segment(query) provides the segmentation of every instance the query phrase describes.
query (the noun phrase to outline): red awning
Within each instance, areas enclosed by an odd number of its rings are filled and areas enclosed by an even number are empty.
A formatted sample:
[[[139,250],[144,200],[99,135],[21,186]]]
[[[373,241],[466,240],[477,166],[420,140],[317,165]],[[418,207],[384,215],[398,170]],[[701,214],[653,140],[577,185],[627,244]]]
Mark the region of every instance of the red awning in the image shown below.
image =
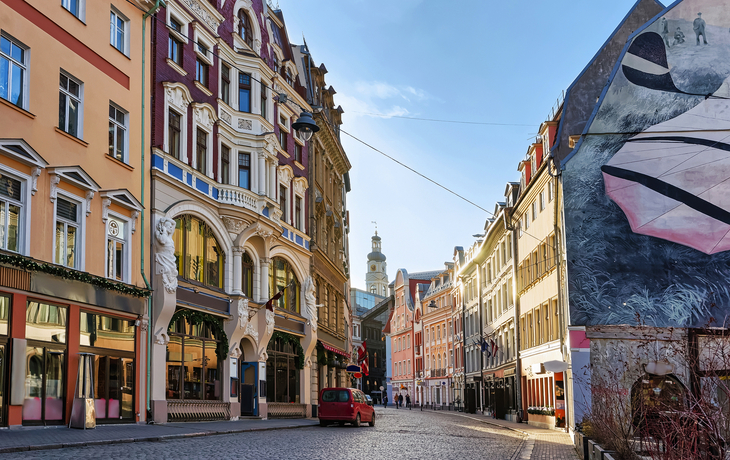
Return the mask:
[[[320,340],[320,343],[325,349],[345,357],[349,358],[349,354],[348,353],[338,349]]]

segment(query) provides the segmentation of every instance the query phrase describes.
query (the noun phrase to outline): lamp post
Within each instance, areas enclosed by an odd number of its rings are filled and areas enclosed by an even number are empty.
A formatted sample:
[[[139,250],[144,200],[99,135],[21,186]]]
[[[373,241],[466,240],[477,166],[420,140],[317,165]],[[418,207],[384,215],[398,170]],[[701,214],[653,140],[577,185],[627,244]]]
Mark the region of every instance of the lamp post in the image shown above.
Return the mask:
[[[292,127],[299,132],[299,133],[305,141],[309,141],[314,133],[320,130],[313,118],[311,113],[304,111],[302,111],[299,117],[296,122],[292,124]]]

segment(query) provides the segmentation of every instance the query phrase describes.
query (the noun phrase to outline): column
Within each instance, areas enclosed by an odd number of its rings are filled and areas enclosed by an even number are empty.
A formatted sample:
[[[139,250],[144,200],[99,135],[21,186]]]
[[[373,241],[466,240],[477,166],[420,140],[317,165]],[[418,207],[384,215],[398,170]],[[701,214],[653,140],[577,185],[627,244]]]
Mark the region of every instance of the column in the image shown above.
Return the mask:
[[[265,152],[259,152],[258,161],[258,186],[257,190],[259,195],[266,195],[266,167]]]
[[[270,258],[261,258],[260,261],[261,271],[260,269],[261,275],[260,286],[259,303],[263,303],[268,301],[270,295],[268,283],[269,279],[269,272],[271,260]]]
[[[276,170],[276,166],[272,161],[269,165],[269,185],[270,183],[269,192],[269,197],[273,200],[278,202],[277,195],[277,189]]]
[[[255,153],[250,153],[250,190],[256,194],[258,190],[258,155]]]
[[[233,295],[242,295],[242,261],[243,247],[232,247],[233,259],[233,269],[232,292]]]

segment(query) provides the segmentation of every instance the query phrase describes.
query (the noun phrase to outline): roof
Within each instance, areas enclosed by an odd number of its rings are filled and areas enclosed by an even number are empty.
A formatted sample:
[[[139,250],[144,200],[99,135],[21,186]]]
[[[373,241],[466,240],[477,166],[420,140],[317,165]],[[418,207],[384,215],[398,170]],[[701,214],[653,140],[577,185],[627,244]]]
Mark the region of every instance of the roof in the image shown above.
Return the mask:
[[[443,270],[438,270],[434,271],[430,271],[411,273],[408,274],[408,280],[428,280],[430,285],[430,280],[445,271]]]

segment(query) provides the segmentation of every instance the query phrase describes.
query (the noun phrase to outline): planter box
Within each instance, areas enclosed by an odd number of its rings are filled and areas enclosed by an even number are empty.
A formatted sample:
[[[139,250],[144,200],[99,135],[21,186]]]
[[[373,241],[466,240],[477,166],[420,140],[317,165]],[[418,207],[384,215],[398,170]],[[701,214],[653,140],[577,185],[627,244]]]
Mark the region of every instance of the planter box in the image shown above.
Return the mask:
[[[555,428],[555,416],[540,415],[534,414],[528,414],[528,425],[535,426],[541,428],[547,429],[551,429]]]

